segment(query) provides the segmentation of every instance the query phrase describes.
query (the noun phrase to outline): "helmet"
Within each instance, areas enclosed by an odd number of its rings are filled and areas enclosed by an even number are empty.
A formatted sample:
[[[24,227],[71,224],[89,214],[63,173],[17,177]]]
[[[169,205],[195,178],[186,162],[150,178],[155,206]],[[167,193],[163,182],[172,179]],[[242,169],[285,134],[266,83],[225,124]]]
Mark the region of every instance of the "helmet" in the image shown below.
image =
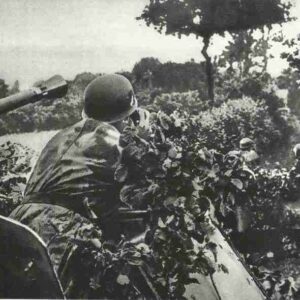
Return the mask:
[[[137,103],[132,86],[128,79],[121,75],[115,74],[111,74],[109,75],[105,75],[95,78],[86,88],[84,92],[84,111],[87,116],[94,119],[111,123],[122,120],[133,113],[137,107]]]
[[[239,145],[241,150],[250,150],[252,146],[253,148],[254,144],[254,141],[251,139],[246,137],[246,138],[241,139]]]
[[[150,118],[151,116],[149,111],[145,109],[141,108],[137,108],[133,114],[130,117],[135,125],[136,126],[138,126],[142,128],[147,129],[150,127]]]
[[[293,149],[294,154],[296,158],[300,158],[300,144],[296,144]]]
[[[233,151],[229,151],[224,157],[224,162],[232,164],[232,163],[236,162],[240,159],[241,155],[240,151],[232,150]]]
[[[290,115],[290,109],[287,107],[282,107],[278,109],[278,111],[280,114],[281,118],[285,119],[283,120],[288,120],[288,119]]]
[[[287,107],[280,107],[279,109],[278,107],[278,112],[282,112],[288,114],[290,113],[290,109]]]

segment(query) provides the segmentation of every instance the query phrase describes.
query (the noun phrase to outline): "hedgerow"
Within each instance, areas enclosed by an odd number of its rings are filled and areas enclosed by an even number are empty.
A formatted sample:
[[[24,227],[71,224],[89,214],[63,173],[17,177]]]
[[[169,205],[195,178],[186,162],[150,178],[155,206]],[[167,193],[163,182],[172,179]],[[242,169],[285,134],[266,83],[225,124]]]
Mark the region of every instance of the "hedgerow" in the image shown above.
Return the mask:
[[[243,96],[238,99],[230,99],[215,107],[210,107],[207,102],[201,99],[198,92],[195,92],[164,94],[156,97],[153,104],[147,107],[151,110],[156,111],[161,110],[168,115],[175,113],[180,119],[180,116],[193,118],[194,124],[194,130],[199,131],[199,140],[203,146],[221,151],[226,152],[238,147],[238,143],[240,139],[247,136],[253,139],[256,143],[258,151],[267,156],[284,149],[285,150],[293,131],[293,124],[282,118],[277,110],[280,106],[279,99],[270,96],[262,98],[252,98],[248,96]]]

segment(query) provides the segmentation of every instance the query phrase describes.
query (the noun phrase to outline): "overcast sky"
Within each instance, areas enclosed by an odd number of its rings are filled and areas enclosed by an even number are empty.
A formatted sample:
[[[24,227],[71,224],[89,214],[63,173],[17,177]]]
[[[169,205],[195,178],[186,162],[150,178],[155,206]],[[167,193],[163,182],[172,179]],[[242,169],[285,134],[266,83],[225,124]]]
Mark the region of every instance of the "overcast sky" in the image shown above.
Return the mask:
[[[192,37],[179,39],[172,36],[159,35],[153,28],[149,28],[141,21],[136,21],[135,17],[139,15],[148,0],[0,0],[0,77],[11,83],[18,78],[24,88],[38,79],[45,79],[55,74],[60,74],[71,80],[77,74],[85,71],[94,73],[126,70],[130,71],[135,63],[143,57],[152,56],[159,58],[163,62],[170,61],[184,62],[194,58],[197,62],[203,59],[200,53],[201,41]],[[211,49],[213,54],[219,53],[223,48],[226,42],[223,38],[216,38]],[[298,21],[285,26],[285,33],[291,35],[300,32],[300,22]],[[285,65],[277,59],[270,69],[275,75]],[[295,11],[300,18],[300,1],[296,0],[299,5]]]

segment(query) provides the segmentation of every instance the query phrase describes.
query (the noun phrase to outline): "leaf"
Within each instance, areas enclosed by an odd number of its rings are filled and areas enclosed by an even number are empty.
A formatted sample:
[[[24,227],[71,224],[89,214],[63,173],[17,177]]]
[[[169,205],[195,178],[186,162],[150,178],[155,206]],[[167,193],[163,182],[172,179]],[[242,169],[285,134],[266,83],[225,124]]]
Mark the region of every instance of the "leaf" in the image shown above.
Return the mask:
[[[234,186],[240,190],[244,189],[243,188],[243,184],[241,180],[236,178],[232,178],[231,181],[231,182]]]
[[[225,272],[223,273],[229,274],[229,271],[227,267],[223,264],[219,264],[219,266],[218,266],[220,271]]]
[[[229,170],[228,170],[223,174],[227,177],[231,177],[233,170],[231,169]]]
[[[167,115],[162,112],[160,112],[157,114],[159,122],[163,129],[168,130],[169,130],[169,124],[171,120],[170,119]]]
[[[166,220],[166,224],[169,225],[174,219],[174,215],[170,215],[172,216],[168,216]]]
[[[139,160],[141,155],[141,150],[138,146],[131,144],[130,144],[125,148],[123,150],[122,156],[125,162],[129,161],[127,160],[131,161],[132,159]]]
[[[156,230],[155,233],[155,238],[160,240],[165,241],[167,240],[166,235],[162,230]]]
[[[194,190],[198,191],[203,190],[203,186],[198,184],[199,180],[199,178],[196,179],[195,178],[192,182],[192,185],[194,189]]]
[[[120,200],[125,203],[128,204],[129,204],[131,196],[134,190],[135,186],[133,185],[124,185],[121,190],[120,193]]]
[[[235,198],[234,194],[230,192],[227,197],[227,200],[229,200],[231,205],[235,205]]]
[[[114,177],[117,182],[121,183],[125,182],[128,176],[128,170],[127,166],[123,165],[125,164],[122,164],[118,165],[118,166],[115,171]]]
[[[209,242],[206,244],[206,248],[210,250],[212,253],[214,257],[215,261],[217,261],[217,244],[216,244],[213,242]]]
[[[119,274],[119,276],[118,276],[116,281],[117,281],[118,284],[123,285],[127,285],[131,282],[130,281],[127,275]]]
[[[205,153],[203,149],[201,149],[198,153],[199,158],[204,161],[206,161],[206,157]]]
[[[243,165],[242,170],[249,173],[253,178],[254,179],[256,179],[256,176],[254,172],[245,165]]]
[[[173,158],[171,159],[175,159],[177,156],[177,152],[175,148],[170,148],[172,149],[169,149],[168,153],[168,157]]]
[[[185,280],[185,284],[187,285],[192,284],[197,284],[201,283],[200,279],[194,278],[190,278],[192,277],[188,278]]]
[[[148,245],[144,243],[140,243],[135,246],[141,253],[142,251],[142,254],[147,254],[151,252],[151,251]]]
[[[163,169],[167,170],[165,169],[170,169],[172,166],[172,161],[168,158],[166,160],[165,158],[165,162],[164,160],[162,167],[163,167]]]
[[[220,203],[220,207],[219,207],[221,215],[224,217],[226,216],[226,210],[223,199]]]
[[[166,228],[166,224],[163,222],[161,218],[159,218],[158,221],[158,226],[161,228]]]

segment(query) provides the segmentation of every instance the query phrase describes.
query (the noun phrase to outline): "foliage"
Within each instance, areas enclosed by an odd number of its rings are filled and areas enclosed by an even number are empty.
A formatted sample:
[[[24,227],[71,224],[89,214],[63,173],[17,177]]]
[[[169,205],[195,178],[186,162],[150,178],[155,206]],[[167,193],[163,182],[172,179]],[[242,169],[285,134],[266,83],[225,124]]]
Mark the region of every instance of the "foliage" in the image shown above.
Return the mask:
[[[283,43],[283,35],[281,30],[271,31],[268,27],[263,29],[256,29],[244,30],[237,32],[232,32],[228,40],[228,44],[222,53],[218,58],[218,66],[222,68],[226,68],[226,72],[232,73],[233,71],[237,72],[239,77],[243,78],[247,77],[251,74],[253,78],[260,77],[266,73],[269,60],[273,57],[269,50],[271,47],[270,41],[274,46],[274,43]]]
[[[20,90],[19,82],[20,81],[16,80],[11,88],[10,87],[9,93],[10,95],[15,94],[21,91]]]
[[[150,227],[150,233],[164,217],[165,206],[161,207],[161,200],[170,195],[173,203],[179,202],[184,209],[181,213],[200,211],[209,209],[211,202],[215,208],[219,221],[223,222],[225,227],[232,231],[243,230],[250,224],[250,228],[255,228],[261,231],[265,231],[271,228],[290,228],[292,224],[291,219],[283,208],[284,201],[290,198],[290,192],[289,177],[286,171],[270,171],[262,169],[253,172],[244,160],[241,152],[233,151],[225,155],[215,151],[204,148],[193,138],[196,134],[190,134],[194,127],[193,120],[184,119],[178,120],[178,115],[173,113],[170,117],[161,113],[157,113],[161,125],[151,134],[159,139],[152,143],[160,150],[144,156],[147,145],[144,140],[147,133],[142,131],[134,138],[125,139],[125,145],[129,143],[124,150],[124,160],[117,172],[119,180],[125,184],[121,194],[122,201],[128,206],[135,208],[145,208],[150,207],[154,212],[159,210],[154,227]],[[283,276],[282,274],[266,270],[264,275],[260,274],[262,283],[272,280],[270,294],[279,293],[293,299],[296,289],[292,284],[292,280]],[[284,232],[281,236],[281,246],[287,257],[297,256],[297,247],[292,238]],[[173,257],[171,249],[167,248],[168,252],[164,252],[168,244],[167,239],[158,251],[161,255],[165,254],[170,261]],[[176,228],[178,233],[185,229],[182,223],[180,228]],[[168,146],[160,142],[163,136]],[[267,258],[269,254],[264,252],[263,256]],[[163,146],[167,147],[162,152]],[[189,200],[190,194],[193,201]],[[162,131],[165,135],[161,136]],[[144,139],[140,139],[141,135]]]
[[[148,58],[143,58],[137,63],[135,65],[132,71],[132,74],[134,78],[134,85],[137,90],[150,90],[154,88],[159,89],[164,92],[184,92],[189,90],[204,89],[203,83],[205,80],[205,67],[203,63],[197,63],[193,60],[183,63],[176,63],[172,62],[160,63],[157,58],[150,57]]]
[[[193,116],[197,115],[203,111],[207,111],[209,107],[207,102],[203,101],[202,96],[199,91],[190,91],[183,93],[163,93],[160,95],[156,96],[152,104],[147,107],[149,110],[157,112],[160,110],[168,115],[170,115],[176,111],[181,112],[186,112]]]
[[[298,69],[291,68],[287,68],[289,69],[284,70],[281,75],[277,79],[277,85],[282,89],[284,89],[288,91],[287,100],[287,104],[293,114],[294,113],[298,118],[300,115],[300,101],[299,103],[300,91],[299,87],[300,81],[300,73],[296,70]]]
[[[192,128],[186,132],[192,132],[194,136],[193,139],[198,139],[198,142],[209,149],[216,149],[223,152],[227,152],[238,147],[239,140],[244,137],[251,137],[256,143],[258,151],[266,155],[270,155],[274,150],[278,151],[288,141],[290,136],[293,131],[287,120],[282,119],[278,110],[281,105],[277,98],[270,93],[260,93],[256,101],[252,98],[244,96],[241,99],[222,101],[220,107],[215,107],[209,110],[206,102],[201,101],[201,96],[196,92],[164,94],[156,97],[152,105],[147,107],[151,110],[157,111],[159,108],[168,115],[175,114],[178,119],[177,122],[181,122],[187,124]]]
[[[90,73],[84,73],[76,76],[73,82],[69,82],[69,87],[67,95],[63,98],[52,100],[46,100],[33,104],[29,104],[13,111],[5,115],[1,116],[0,125],[0,134],[37,131],[44,130],[59,129],[73,124],[81,118],[83,91],[89,82],[97,76]]]
[[[290,1],[274,0],[257,0],[253,1],[243,0],[228,0],[224,1],[216,0],[203,0],[199,1],[189,0],[162,0],[150,0],[148,5],[144,9],[141,15],[138,19],[144,20],[148,26],[153,25],[156,30],[161,33],[165,30],[165,34],[178,35],[179,39],[183,35],[188,35],[193,34],[198,38],[199,36],[203,38],[203,44],[202,53],[206,61],[206,69],[208,93],[210,100],[214,101],[214,85],[213,68],[211,60],[207,52],[210,42],[211,36],[215,34],[224,34],[225,31],[232,32],[249,29],[260,28],[267,26],[270,28],[272,24],[277,24],[290,20],[289,11],[292,5]]]
[[[178,112],[169,115],[160,112],[152,115],[152,125],[150,131],[130,126],[122,133],[121,144],[124,148],[121,162],[115,174],[116,180],[123,185],[120,196],[123,206],[135,209],[147,209],[151,213],[147,227],[134,226],[134,231],[125,231],[124,239],[117,245],[102,241],[101,245],[96,246],[93,238],[88,242],[79,240],[74,259],[75,269],[78,262],[82,266],[80,280],[76,283],[78,290],[85,281],[90,287],[88,293],[81,296],[96,298],[102,297],[136,299],[142,296],[152,298],[161,295],[164,299],[181,297],[185,290],[185,285],[194,281],[189,277],[190,273],[212,274],[218,267],[226,271],[226,266],[219,265],[217,261],[208,259],[207,252],[213,252],[214,246],[208,239],[211,228],[208,218],[208,214],[214,205],[220,221],[232,231],[236,230],[237,223],[231,223],[232,217],[236,220],[236,207],[250,207],[252,213],[255,217],[251,227],[267,230],[267,226],[271,227],[282,226],[282,199],[286,199],[287,177],[285,171],[269,171],[265,170],[253,172],[244,162],[239,152],[225,154],[203,148],[195,137],[198,133],[194,131],[194,122],[187,113],[178,118]],[[268,269],[260,270],[259,276],[266,286],[271,282],[270,293],[275,293],[284,284],[290,284],[287,278]],[[145,231],[145,239],[137,243],[127,242],[134,234],[138,235]],[[288,249],[293,242],[286,242],[287,254],[294,254],[293,249]],[[282,288],[281,294],[287,295],[291,290]],[[262,258],[257,266],[264,264]],[[253,263],[253,258],[249,256],[249,262]],[[270,254],[264,253],[264,259]]]
[[[279,23],[289,20],[289,10],[292,4],[286,1],[274,0],[256,0],[250,2],[246,0],[240,1],[221,1],[217,0],[209,1],[206,0],[200,1],[187,0],[183,1],[176,0],[176,1],[167,0],[161,1],[155,0],[151,0],[144,10],[140,18],[144,19],[147,25],[153,24],[157,30],[161,32],[165,28],[167,34],[173,34],[184,35],[194,34],[197,36],[210,36],[216,33],[221,34],[225,31],[232,31],[241,30]]]
[[[8,86],[5,82],[5,80],[1,79],[0,80],[0,98],[6,97],[8,93]]]
[[[3,215],[8,216],[13,209],[18,205],[19,205],[22,199],[22,192],[24,191],[28,173],[29,173],[31,169],[31,165],[30,161],[34,155],[33,151],[19,144],[13,144],[7,141],[7,143],[0,145],[0,175],[1,179],[0,188],[0,213]]]
[[[296,69],[299,73],[300,65],[299,50],[300,52],[299,45],[300,41],[300,37],[299,35],[295,38],[293,38],[285,40],[283,44],[283,46],[284,44],[287,48],[288,49],[281,54],[281,58],[286,59],[292,69]]]
[[[177,132],[172,119],[161,113],[152,116],[152,128],[148,131],[141,128],[128,127],[121,138],[121,144],[124,148],[121,162],[115,174],[117,180],[124,184],[119,197],[121,201],[126,207],[134,209],[149,209],[151,215],[146,234],[145,242],[152,251],[151,267],[148,271],[154,286],[160,296],[165,299],[182,297],[185,291],[185,285],[194,281],[190,277],[191,273],[212,274],[218,266],[206,256],[206,251],[213,251],[214,247],[213,243],[208,240],[209,236],[210,224],[207,218],[210,206],[208,200],[203,198],[201,202],[197,203],[197,191],[192,183],[196,176],[193,172],[193,167],[189,164],[181,143],[172,143],[173,131]],[[198,245],[196,250],[194,245]]]
[[[226,271],[226,266],[219,265],[217,260],[210,260],[206,254],[211,251],[214,255],[214,246],[208,239],[211,228],[208,219],[208,213],[215,207],[218,220],[231,232],[249,225],[248,212],[252,220],[250,228],[268,232],[272,228],[288,228],[297,222],[294,216],[283,210],[283,201],[290,198],[292,191],[287,172],[283,170],[252,169],[244,162],[240,151],[226,152],[236,148],[241,137],[249,136],[255,140],[259,151],[263,154],[279,147],[278,141],[289,138],[286,119],[279,122],[280,115],[276,112],[282,103],[271,93],[266,93],[261,85],[255,90],[248,88],[252,95],[247,95],[247,89],[242,90],[236,99],[224,98],[218,106],[211,109],[199,91],[158,95],[150,100],[145,94],[145,103],[151,103],[148,107],[153,113],[150,131],[129,126],[124,132],[121,139],[124,149],[121,163],[115,175],[118,182],[124,186],[121,191],[120,197],[124,206],[136,209],[143,209],[151,211],[146,230],[141,225],[134,226],[134,231],[126,231],[124,238],[117,246],[102,241],[101,246],[95,246],[92,240],[88,243],[79,240],[75,258],[75,265],[79,263],[84,266],[80,273],[91,288],[82,298],[120,298],[135,299],[141,297],[154,298],[159,294],[165,298],[179,298],[183,295],[186,284],[193,282],[188,274],[197,272],[211,275],[218,267]],[[57,126],[53,121],[60,122],[54,116],[64,116],[59,126],[64,126],[62,122],[69,122],[69,113],[74,111],[72,122],[79,118],[80,104],[79,99],[85,86],[92,76],[78,82],[81,84],[71,86],[69,101],[65,106],[58,100],[53,115],[53,106],[37,108],[34,112],[41,128],[46,117],[52,114],[53,126]],[[294,293],[289,279],[267,267],[267,270],[258,270],[257,275],[265,285],[270,294],[280,293],[286,296]],[[297,249],[293,240],[289,235],[283,234],[280,242],[287,256],[294,256]],[[260,260],[254,261],[252,254],[248,258],[248,262],[260,267],[271,254],[262,251]],[[134,243],[128,242],[133,233],[137,234],[146,231],[146,237],[142,242]],[[2,203],[6,214],[16,206],[11,200]],[[29,115],[22,125],[29,124]],[[79,279],[77,289],[81,288]]]
[[[158,69],[160,67],[161,63],[157,58],[149,57],[145,57],[147,58],[142,58],[140,61],[135,64],[132,70],[132,73],[136,81],[137,82],[138,82],[141,87],[147,88],[151,88],[153,75]]]
[[[12,112],[1,116],[0,123],[0,134],[27,132],[58,129],[71,125],[80,119],[83,102],[83,92],[88,83],[96,77],[96,74],[88,73],[77,74],[73,80],[68,82],[69,86],[67,95],[60,99],[43,101],[33,104],[29,104]],[[203,78],[203,65],[192,61],[181,64],[179,63],[161,63],[159,69],[152,73],[152,89],[149,90],[143,79],[139,80],[134,71],[130,72],[118,72],[130,80],[133,84],[138,97],[140,105],[146,105],[152,102],[155,97],[163,92],[176,91],[187,91],[191,89],[200,89],[205,98]],[[20,82],[16,81],[10,89],[3,80],[5,88],[4,94],[0,98],[18,92]],[[140,70],[143,74],[148,70],[141,66]],[[142,60],[136,64],[143,65]]]

